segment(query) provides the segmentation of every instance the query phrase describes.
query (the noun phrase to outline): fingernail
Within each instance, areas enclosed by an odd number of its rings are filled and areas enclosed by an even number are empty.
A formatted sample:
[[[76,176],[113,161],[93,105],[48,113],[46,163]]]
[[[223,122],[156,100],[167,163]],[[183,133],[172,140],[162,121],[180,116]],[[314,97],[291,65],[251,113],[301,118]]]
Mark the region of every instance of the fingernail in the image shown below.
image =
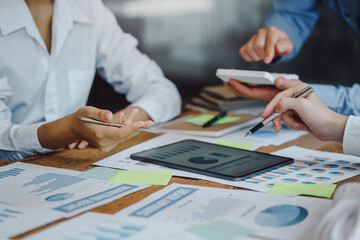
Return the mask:
[[[111,121],[112,120],[111,117],[111,113],[107,112],[105,114],[105,120],[107,121]]]
[[[80,149],[82,149],[86,147],[86,143],[82,142],[78,145],[79,150]]]
[[[265,57],[264,61],[266,62],[264,63],[269,63],[271,61],[270,57]]]

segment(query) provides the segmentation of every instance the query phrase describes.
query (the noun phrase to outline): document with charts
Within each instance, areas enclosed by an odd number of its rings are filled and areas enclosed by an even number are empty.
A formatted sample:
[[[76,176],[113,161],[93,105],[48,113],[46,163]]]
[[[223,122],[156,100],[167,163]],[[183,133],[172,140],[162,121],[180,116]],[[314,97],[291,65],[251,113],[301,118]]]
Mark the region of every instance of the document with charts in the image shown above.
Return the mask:
[[[180,176],[210,181],[232,186],[250,189],[258,191],[267,192],[270,187],[276,182],[291,182],[315,184],[324,183],[335,183],[355,176],[360,173],[360,158],[358,157],[342,154],[331,153],[306,149],[297,147],[291,147],[272,153],[276,155],[293,158],[296,160],[293,164],[277,168],[269,169],[247,177],[240,181],[236,182],[178,170],[171,169],[148,163],[137,161],[130,159],[130,154],[176,142],[189,138],[187,135],[165,134],[162,135],[113,155],[96,163],[94,165],[130,170],[153,171],[173,171],[175,176]],[[335,165],[339,168],[343,168],[341,172],[333,171],[328,170],[335,169]],[[191,138],[192,139],[210,142],[205,138]],[[338,161],[343,158],[348,161]],[[323,166],[332,163],[336,164]],[[344,166],[339,166],[340,162]]]
[[[18,162],[0,168],[0,198],[0,202],[17,206],[42,210],[51,210],[62,214],[65,218],[104,204],[134,192],[148,187],[148,185],[124,184],[115,183],[99,180],[82,178],[77,176],[80,172],[76,171],[23,163]]]
[[[203,238],[198,237],[184,231],[184,226],[180,226],[175,224],[162,223],[136,219],[131,220],[126,217],[122,217],[106,214],[91,212],[89,212],[69,220],[23,239],[26,240],[68,240],[72,239],[83,240],[108,240],[122,239],[133,240],[141,240],[150,239],[149,236],[151,236],[151,240],[163,240],[167,239],[182,240],[203,240]]]
[[[214,222],[225,221],[229,224],[237,224],[247,229],[254,231],[253,235],[264,237],[279,239],[295,240],[312,239],[307,235],[312,233],[316,225],[331,206],[331,200],[306,197],[289,197],[248,191],[214,188],[177,184],[172,184],[137,203],[117,213],[116,216],[121,216],[140,221],[146,219],[153,222],[172,223],[189,227],[207,224]]]
[[[31,208],[27,208],[11,205],[0,203],[0,236],[8,238],[16,236],[36,228],[47,224],[60,219],[63,218],[63,214],[61,214],[51,210],[41,210],[41,211]]]

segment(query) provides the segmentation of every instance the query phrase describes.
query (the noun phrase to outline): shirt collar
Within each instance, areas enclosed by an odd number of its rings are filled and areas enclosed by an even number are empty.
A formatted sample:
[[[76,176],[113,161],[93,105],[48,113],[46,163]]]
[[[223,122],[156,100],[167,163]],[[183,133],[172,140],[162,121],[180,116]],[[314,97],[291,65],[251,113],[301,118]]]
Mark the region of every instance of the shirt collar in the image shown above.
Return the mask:
[[[23,28],[26,28],[27,32],[31,35],[34,30],[34,21],[28,8],[24,0],[0,0],[0,30],[3,35],[7,35]],[[93,22],[86,12],[83,11],[74,0],[55,0],[54,11],[58,11],[57,17],[59,21],[71,27],[74,22],[85,24],[92,24]]]

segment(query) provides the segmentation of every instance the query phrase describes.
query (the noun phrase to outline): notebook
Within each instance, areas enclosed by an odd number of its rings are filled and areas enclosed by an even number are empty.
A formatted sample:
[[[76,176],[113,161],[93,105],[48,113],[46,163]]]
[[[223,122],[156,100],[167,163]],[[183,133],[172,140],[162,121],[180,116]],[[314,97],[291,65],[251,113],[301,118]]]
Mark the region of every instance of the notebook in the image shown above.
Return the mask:
[[[200,122],[195,121],[191,123],[187,120],[192,119],[207,119],[202,117],[205,115],[210,115],[215,116],[219,112],[204,112],[206,113],[193,114],[170,122],[160,126],[156,129],[160,132],[168,132],[186,134],[191,135],[211,137],[220,137],[224,135],[245,127],[251,126],[259,122],[258,116],[252,115],[240,114],[236,114],[228,113],[224,119],[219,120],[220,124],[216,123],[209,127],[203,128],[201,123],[203,123],[206,121]]]

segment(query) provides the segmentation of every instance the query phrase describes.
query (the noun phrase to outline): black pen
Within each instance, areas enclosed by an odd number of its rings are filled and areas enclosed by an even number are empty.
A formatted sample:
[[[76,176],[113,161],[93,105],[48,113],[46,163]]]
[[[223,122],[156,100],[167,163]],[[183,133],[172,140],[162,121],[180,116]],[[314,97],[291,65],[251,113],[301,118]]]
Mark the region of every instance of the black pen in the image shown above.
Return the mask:
[[[226,116],[227,112],[226,111],[222,111],[217,115],[215,116],[204,124],[203,125],[202,127],[204,128],[212,126],[216,121]]]
[[[246,137],[254,133],[266,125],[271,122],[282,114],[283,113],[273,113],[273,114],[266,118],[254,127],[247,132],[244,137]],[[311,93],[313,92],[313,88],[312,88],[309,86],[306,87],[293,96],[293,98],[302,98],[306,97]]]

